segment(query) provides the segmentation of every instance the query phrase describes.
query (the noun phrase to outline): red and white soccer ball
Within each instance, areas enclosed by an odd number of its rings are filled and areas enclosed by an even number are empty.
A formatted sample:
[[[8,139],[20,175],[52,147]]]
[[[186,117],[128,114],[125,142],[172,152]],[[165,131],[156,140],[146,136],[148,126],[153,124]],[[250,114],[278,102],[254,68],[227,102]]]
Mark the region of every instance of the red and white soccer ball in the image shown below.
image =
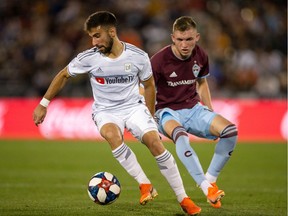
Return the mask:
[[[120,182],[119,181],[114,175],[108,172],[99,172],[92,176],[88,184],[88,188],[87,189],[89,197],[97,204],[104,205],[110,204],[116,201],[120,194],[121,190]]]

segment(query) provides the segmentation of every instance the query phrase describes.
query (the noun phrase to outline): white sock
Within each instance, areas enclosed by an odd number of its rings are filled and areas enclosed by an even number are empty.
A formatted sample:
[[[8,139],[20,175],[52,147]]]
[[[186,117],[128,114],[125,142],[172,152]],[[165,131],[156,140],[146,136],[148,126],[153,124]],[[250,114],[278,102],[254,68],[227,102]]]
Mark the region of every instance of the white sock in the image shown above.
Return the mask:
[[[142,169],[139,163],[138,162],[136,157],[133,151],[124,143],[121,144],[121,145],[112,151],[113,156],[114,156],[126,171],[140,184],[149,184],[151,183]]]
[[[200,187],[205,195],[206,197],[208,194],[208,188],[213,186],[206,180],[204,180],[200,185]]]
[[[209,173],[207,172],[205,175],[206,179],[211,183],[213,183],[217,181],[217,177],[213,176]]]
[[[162,174],[166,179],[173,190],[177,197],[178,202],[180,203],[187,195],[184,188],[182,179],[179,172],[178,168],[173,156],[171,155],[169,151],[165,150],[162,154],[155,157],[156,160],[158,164],[158,166]]]

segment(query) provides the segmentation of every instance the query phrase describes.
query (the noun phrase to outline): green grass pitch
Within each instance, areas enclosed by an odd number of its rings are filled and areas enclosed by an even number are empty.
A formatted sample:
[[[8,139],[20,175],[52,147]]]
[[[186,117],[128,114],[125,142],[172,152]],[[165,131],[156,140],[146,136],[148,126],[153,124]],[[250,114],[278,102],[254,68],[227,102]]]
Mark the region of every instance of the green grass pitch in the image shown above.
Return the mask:
[[[137,156],[140,163],[160,195],[145,206],[139,205],[139,191],[137,183],[125,171],[112,156],[110,149],[107,143],[100,141],[96,142],[90,141],[50,141],[36,140],[32,141],[0,140],[0,216],[26,216],[30,215],[37,216],[45,215],[66,216],[93,216],[97,215],[108,216],[143,216],[185,216],[171,189],[159,170],[154,159],[145,146],[139,143],[133,142],[128,143]],[[227,195],[222,199],[222,209],[213,209],[206,201],[204,196],[177,157],[173,143],[166,142],[165,145],[175,157],[179,167],[187,193],[202,209],[201,215],[242,216],[257,216],[272,215],[282,216],[287,215],[287,143],[279,144],[239,143],[231,159],[218,178],[218,186],[225,191]],[[120,197],[115,203],[105,206],[94,204],[89,198],[86,190],[88,181],[92,175],[100,171],[108,171],[117,176],[121,184],[122,190]],[[201,142],[192,144],[202,163],[205,171],[214,151],[215,143],[206,144]]]

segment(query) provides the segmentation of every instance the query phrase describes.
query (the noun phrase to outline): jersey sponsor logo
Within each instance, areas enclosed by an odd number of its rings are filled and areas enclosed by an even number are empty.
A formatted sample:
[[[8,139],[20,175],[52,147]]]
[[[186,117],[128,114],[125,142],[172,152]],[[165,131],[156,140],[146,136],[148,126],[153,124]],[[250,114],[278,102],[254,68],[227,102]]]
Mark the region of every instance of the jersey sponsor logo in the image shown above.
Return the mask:
[[[177,75],[175,71],[171,73],[169,77],[177,77]]]
[[[101,77],[95,77],[96,82],[102,85],[107,84],[123,84],[132,82],[134,80],[134,76],[130,75],[125,75],[127,76],[117,76]]]
[[[171,82],[173,81],[167,81],[168,86],[175,87],[176,87],[180,85],[190,85],[196,82],[194,81],[196,80],[183,80],[179,81]]]
[[[193,73],[195,77],[198,77],[198,75],[200,71],[201,67],[200,69],[200,66],[195,63],[192,68]]]
[[[105,81],[103,77],[95,77],[96,82],[103,85],[104,83],[105,85]]]

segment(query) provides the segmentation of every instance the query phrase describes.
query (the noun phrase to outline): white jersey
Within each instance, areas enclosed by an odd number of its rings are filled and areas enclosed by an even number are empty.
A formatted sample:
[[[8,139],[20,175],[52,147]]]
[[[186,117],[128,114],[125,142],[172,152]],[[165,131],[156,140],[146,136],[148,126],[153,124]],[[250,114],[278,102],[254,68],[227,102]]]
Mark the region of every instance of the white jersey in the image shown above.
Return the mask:
[[[97,48],[93,48],[85,51],[77,55],[68,65],[68,71],[71,76],[76,76],[79,74],[83,74],[87,73],[90,77],[90,81],[93,93],[94,100],[93,107],[93,111],[100,111],[109,109],[113,109],[129,107],[134,105],[140,101],[144,102],[143,96],[139,94],[139,80],[144,81],[148,80],[152,75],[152,70],[150,60],[147,53],[133,45],[124,42],[124,49],[121,55],[115,59],[111,59],[99,52]]]

